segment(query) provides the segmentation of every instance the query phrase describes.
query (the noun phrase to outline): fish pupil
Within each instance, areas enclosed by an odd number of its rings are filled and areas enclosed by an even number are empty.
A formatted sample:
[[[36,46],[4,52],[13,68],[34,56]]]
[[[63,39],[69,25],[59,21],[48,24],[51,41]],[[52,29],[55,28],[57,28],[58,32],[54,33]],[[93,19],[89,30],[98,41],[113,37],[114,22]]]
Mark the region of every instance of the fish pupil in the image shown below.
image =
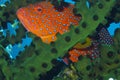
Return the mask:
[[[41,8],[36,9],[40,12],[41,10],[42,12]]]

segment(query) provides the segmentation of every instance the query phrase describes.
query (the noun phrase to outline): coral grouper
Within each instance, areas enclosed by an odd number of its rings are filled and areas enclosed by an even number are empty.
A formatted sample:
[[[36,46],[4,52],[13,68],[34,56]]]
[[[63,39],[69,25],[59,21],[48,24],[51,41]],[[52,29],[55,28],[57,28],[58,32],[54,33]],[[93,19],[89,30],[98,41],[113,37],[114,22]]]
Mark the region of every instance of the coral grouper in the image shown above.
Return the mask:
[[[62,34],[70,29],[69,28],[69,27],[71,24],[76,25],[78,24],[78,21],[82,18],[79,16],[75,16],[73,13],[73,9],[74,7],[71,3],[68,7],[64,7],[62,11],[60,11],[56,10],[54,6],[49,2],[45,1],[42,1],[42,2],[32,5],[31,3],[29,6],[22,8],[21,8],[17,11],[17,15],[21,22],[27,30],[38,36],[43,40],[41,41],[48,43],[52,41],[55,41],[56,40],[56,36],[55,36],[58,31],[61,35]]]

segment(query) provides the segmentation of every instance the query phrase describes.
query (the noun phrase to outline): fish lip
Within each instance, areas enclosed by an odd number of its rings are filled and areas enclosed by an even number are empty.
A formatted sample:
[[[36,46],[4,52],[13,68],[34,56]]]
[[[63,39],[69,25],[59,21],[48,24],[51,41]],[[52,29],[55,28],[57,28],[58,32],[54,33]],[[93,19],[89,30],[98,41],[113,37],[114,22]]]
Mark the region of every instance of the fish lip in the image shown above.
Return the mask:
[[[17,10],[16,14],[19,20],[27,30],[28,31],[30,30],[26,27],[25,23],[27,22],[27,18],[25,18],[25,13],[26,15],[24,8],[21,8]]]
[[[24,14],[24,12],[23,8],[19,8],[16,13],[17,15],[22,14]]]
[[[22,18],[24,18],[25,10],[24,12],[23,8],[21,8],[17,10],[16,14],[18,18],[20,21],[25,19]]]

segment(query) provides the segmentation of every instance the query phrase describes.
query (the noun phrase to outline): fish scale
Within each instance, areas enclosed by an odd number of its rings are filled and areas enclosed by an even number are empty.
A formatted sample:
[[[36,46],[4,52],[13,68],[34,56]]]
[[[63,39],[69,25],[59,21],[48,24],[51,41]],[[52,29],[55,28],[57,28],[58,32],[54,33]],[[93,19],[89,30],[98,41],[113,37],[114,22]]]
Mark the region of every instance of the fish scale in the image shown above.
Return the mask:
[[[69,7],[64,7],[63,11],[59,11],[54,8],[54,7],[50,2],[42,1],[42,2],[35,4],[31,4],[26,7],[21,8],[16,12],[18,13],[16,13],[19,19],[26,29],[34,34],[38,36],[42,39],[42,41],[46,43],[50,43],[51,41],[55,41],[57,39],[55,35],[59,32],[60,34],[64,34],[63,33],[68,31],[69,29],[69,25],[70,27],[71,23],[74,25],[78,25],[78,23],[81,18],[80,16],[76,16],[73,14],[73,10],[74,6],[70,4]]]

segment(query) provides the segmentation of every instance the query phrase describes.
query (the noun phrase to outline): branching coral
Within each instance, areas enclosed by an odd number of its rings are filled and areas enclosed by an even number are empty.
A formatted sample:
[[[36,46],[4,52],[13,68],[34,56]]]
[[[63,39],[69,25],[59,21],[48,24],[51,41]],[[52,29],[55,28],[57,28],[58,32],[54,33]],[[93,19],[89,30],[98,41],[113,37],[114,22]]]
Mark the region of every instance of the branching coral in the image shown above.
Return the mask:
[[[79,42],[82,43],[88,36],[90,34],[97,28],[99,24],[103,22],[106,19],[104,18],[114,5],[115,1],[116,0],[101,0],[95,3],[94,4],[91,8],[87,8],[85,0],[83,0],[79,2],[76,1],[74,12],[76,15],[81,14],[82,18],[83,19],[79,22],[79,26],[77,27],[73,27],[75,26],[71,25],[72,26],[70,30],[70,31],[62,35],[58,34],[56,35],[58,39],[54,42],[50,43],[49,45],[44,43],[37,37],[29,33],[29,35],[33,38],[33,42],[31,47],[29,51],[29,47],[27,50],[24,51],[27,53],[32,53],[29,57],[23,56],[26,54],[20,55],[21,59],[17,58],[16,59],[14,62],[14,64],[10,64],[7,66],[6,67],[7,62],[3,58],[2,61],[0,64],[4,64],[2,67],[2,71],[6,77],[7,80],[8,80],[11,78],[13,80],[25,80],[29,79],[30,80],[34,80],[39,78],[38,76],[44,73],[45,73],[50,70],[53,66],[54,62],[53,60],[58,58],[59,57],[63,57],[68,51],[71,48],[77,43]],[[88,64],[91,66],[92,65],[88,62],[91,61],[87,58],[82,61],[84,62],[80,62],[76,63],[77,68],[77,69],[83,73],[85,69]],[[89,79],[88,78],[88,76],[86,74],[89,74],[90,71],[87,71],[86,73],[85,80]],[[81,64],[83,66],[77,65],[77,64]],[[89,65],[87,69],[89,70]],[[86,62],[87,60],[87,64]],[[22,60],[23,59],[25,60]],[[19,61],[20,60],[22,61]]]
[[[2,7],[6,7],[5,3],[8,2],[10,3],[10,0],[1,0],[0,3],[1,8]]]

